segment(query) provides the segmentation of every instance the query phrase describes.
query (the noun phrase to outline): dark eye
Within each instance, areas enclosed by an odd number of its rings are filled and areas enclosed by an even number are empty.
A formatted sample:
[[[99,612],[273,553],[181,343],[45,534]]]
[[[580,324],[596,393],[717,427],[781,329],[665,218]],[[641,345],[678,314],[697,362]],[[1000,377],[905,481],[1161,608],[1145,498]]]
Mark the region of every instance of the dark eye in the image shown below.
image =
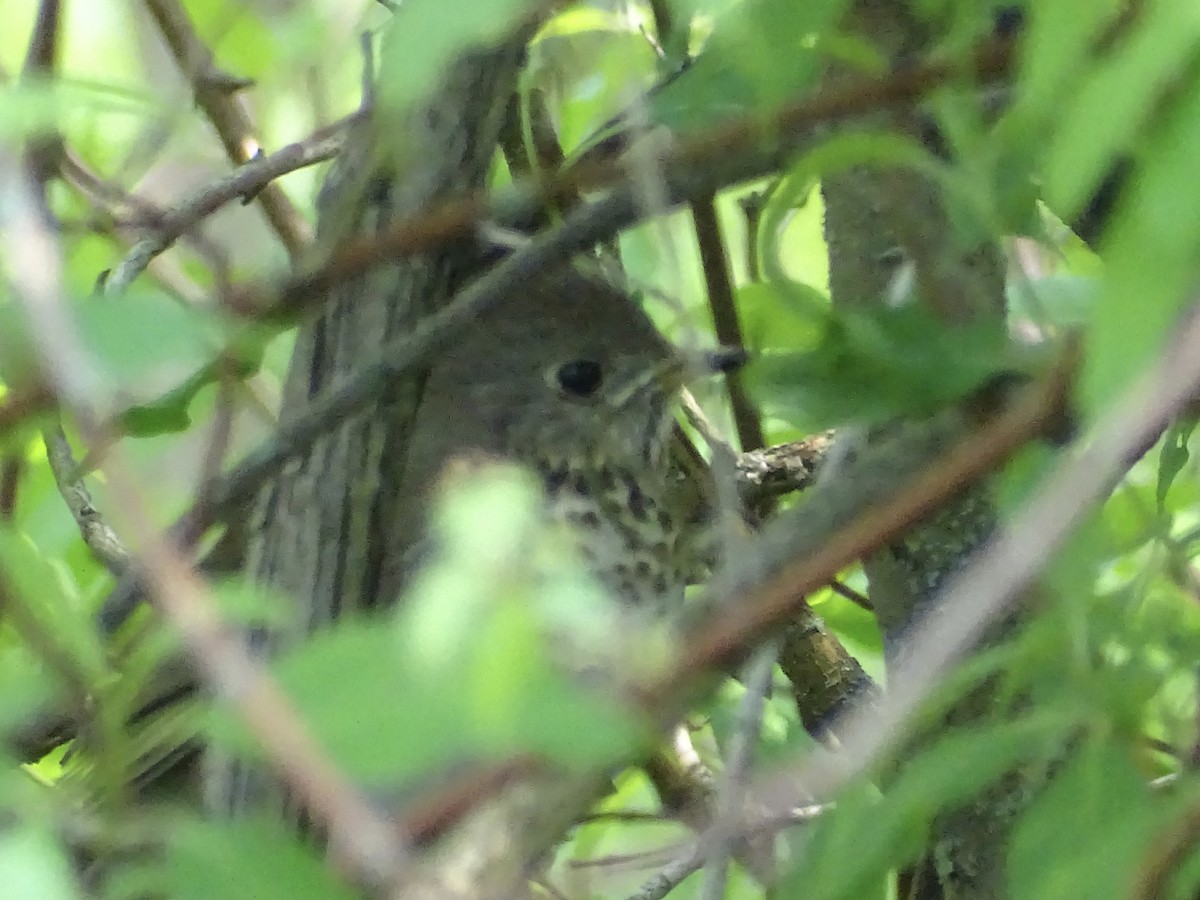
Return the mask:
[[[602,382],[602,368],[597,362],[590,360],[573,360],[562,365],[555,371],[555,380],[559,388],[565,393],[574,397],[587,398],[594,394],[599,388]]]

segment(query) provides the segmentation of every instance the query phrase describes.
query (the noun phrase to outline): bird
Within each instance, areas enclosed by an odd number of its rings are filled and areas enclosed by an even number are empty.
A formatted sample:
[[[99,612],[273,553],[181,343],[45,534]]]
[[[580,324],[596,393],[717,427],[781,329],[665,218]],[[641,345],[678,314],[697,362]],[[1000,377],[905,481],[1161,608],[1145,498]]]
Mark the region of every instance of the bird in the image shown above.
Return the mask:
[[[735,352],[691,358],[667,341],[630,294],[598,273],[588,272],[577,262],[541,276],[468,325],[428,371],[412,425],[400,493],[388,540],[397,553],[392,581],[400,590],[420,557],[432,491],[449,460],[466,457],[504,461],[528,467],[542,484],[547,518],[568,525],[588,568],[620,604],[662,617],[680,608],[693,556],[686,540],[691,524],[685,490],[670,460],[676,409],[686,379],[700,369],[727,368],[737,359]]]
[[[675,416],[684,385],[692,375],[730,370],[745,359],[737,348],[720,348],[708,353],[686,353],[666,339],[628,290],[578,261],[540,274],[465,325],[430,362],[418,379],[416,413],[405,424],[402,457],[392,461],[391,496],[379,498],[376,541],[385,548],[373,593],[381,606],[403,605],[405,594],[431,557],[430,516],[449,470],[461,469],[461,462],[495,461],[526,467],[541,486],[545,519],[566,527],[586,568],[619,606],[650,621],[669,623],[682,609],[686,585],[699,570],[707,527],[696,503],[696,489],[679,470],[674,446],[681,437]],[[284,815],[304,825],[305,816],[262,771],[217,749],[207,760],[206,796],[209,808],[224,816],[283,802]],[[574,675],[596,675],[589,659],[574,668]]]

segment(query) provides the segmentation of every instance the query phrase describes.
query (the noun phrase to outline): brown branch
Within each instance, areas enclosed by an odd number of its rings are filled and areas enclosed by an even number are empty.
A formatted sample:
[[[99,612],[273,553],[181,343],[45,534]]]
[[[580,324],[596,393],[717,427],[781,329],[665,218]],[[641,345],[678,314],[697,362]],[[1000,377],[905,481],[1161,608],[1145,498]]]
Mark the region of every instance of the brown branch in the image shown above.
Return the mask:
[[[36,416],[53,410],[56,404],[55,396],[41,383],[17,391],[10,391],[0,406],[0,435],[4,435],[21,425],[26,423]]]
[[[117,292],[124,290],[146,267],[153,258],[164,251],[188,230],[232,200],[257,195],[280,176],[333,158],[344,144],[344,130],[325,128],[308,138],[291,144],[268,156],[262,156],[244,164],[226,176],[205,186],[172,209],[159,215],[154,224],[154,233],[138,242],[114,270],[106,285],[106,290]],[[345,120],[338,125],[347,126],[350,120]]]
[[[87,546],[95,558],[115,576],[120,577],[128,567],[130,559],[129,551],[93,504],[91,496],[61,425],[57,423],[44,430],[43,434],[48,463],[59,492],[72,515]]]
[[[718,219],[715,195],[709,195],[694,200],[691,207],[701,262],[706,284],[708,302],[719,343],[730,346],[743,347],[745,343],[738,316],[731,274]],[[735,426],[742,450],[753,450],[763,447],[765,442],[758,410],[745,389],[739,372],[728,372],[724,378]]]
[[[736,464],[736,477],[739,494],[744,505],[761,516],[764,506],[779,496],[808,488],[815,482],[819,466],[832,443],[833,431],[826,431],[803,440],[745,452],[738,456]]]
[[[53,77],[60,41],[61,6],[58,0],[43,0],[39,5],[22,72],[22,80]],[[52,133],[33,136],[26,149],[25,162],[36,182],[44,183],[52,176],[61,143],[60,135]]]
[[[717,611],[688,637],[678,665],[640,698],[644,707],[673,714],[684,706],[691,689],[709,673],[720,671],[741,657],[761,639],[792,619],[806,595],[830,582],[841,569],[890,541],[966,487],[997,467],[1021,446],[1045,433],[1058,422],[1065,403],[1070,369],[1065,364],[1055,376],[1025,394],[1021,400],[910,480],[905,479],[905,487],[885,501],[872,505],[867,497],[859,498],[864,509],[843,528],[809,525],[809,531],[800,530],[790,549],[797,557],[744,595],[745,587],[737,577],[716,580],[707,593],[709,601],[701,606]],[[781,531],[806,522],[806,509],[781,519],[772,527]]]
[[[789,105],[767,119],[745,117],[681,139],[665,154],[663,195],[674,204],[773,172],[805,143],[819,136],[827,125],[883,109],[915,103],[959,76],[970,75],[990,80],[1008,72],[1013,45],[1006,41],[989,41],[966,61],[933,61],[891,74],[886,78],[849,79]],[[256,315],[289,321],[322,302],[331,287],[367,269],[402,256],[426,252],[473,233],[480,220],[521,221],[547,201],[568,192],[614,187],[614,195],[578,210],[592,210],[596,225],[577,234],[581,243],[566,250],[567,255],[606,238],[646,216],[623,162],[597,162],[578,165],[555,175],[519,184],[493,198],[477,195],[449,200],[417,215],[402,220],[380,234],[348,240],[317,269],[290,277],[278,286],[247,284],[233,290],[228,307]]]
[[[378,814],[305,729],[291,701],[251,655],[239,637],[224,625],[208,587],[159,534],[148,513],[142,493],[127,464],[111,458],[105,466],[114,499],[142,549],[141,567],[157,607],[178,632],[208,685],[232,706],[296,796],[328,832],[331,853],[361,884],[394,886],[403,862],[403,842],[392,824]],[[41,216],[35,191],[12,162],[0,159],[0,188],[7,200],[0,223],[9,253],[6,261],[12,288],[36,327],[70,320],[62,314],[61,263],[57,245]],[[66,352],[83,354],[78,335],[59,332],[37,335],[45,375],[72,405],[74,414],[88,440],[101,444],[106,438],[84,404],[85,374],[94,368],[88,359],[64,359]]]
[[[21,478],[24,468],[24,458],[19,454],[5,455],[0,463],[0,520],[11,521],[15,515],[18,492]]]
[[[212,124],[221,141],[227,156],[236,166],[241,166],[256,158],[261,151],[253,125],[236,92],[247,85],[245,81],[230,78],[215,67],[212,53],[199,37],[182,5],[176,0],[145,0],[145,5],[157,25],[179,68],[190,84],[196,101]],[[292,259],[296,259],[311,242],[311,229],[279,186],[269,182],[258,196],[268,220]]]

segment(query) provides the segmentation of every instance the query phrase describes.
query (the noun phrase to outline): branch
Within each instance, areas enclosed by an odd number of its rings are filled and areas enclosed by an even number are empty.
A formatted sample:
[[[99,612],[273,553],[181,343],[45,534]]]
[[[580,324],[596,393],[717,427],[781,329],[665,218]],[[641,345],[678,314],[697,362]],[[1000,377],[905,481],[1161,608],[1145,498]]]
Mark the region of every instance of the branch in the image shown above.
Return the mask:
[[[221,140],[228,158],[238,167],[257,157],[261,151],[253,125],[236,96],[236,91],[247,86],[245,81],[232,78],[215,67],[212,53],[196,33],[186,12],[177,0],[145,0],[145,5],[156,23],[180,70],[190,83],[196,101],[210,121]],[[266,184],[258,196],[268,220],[293,260],[312,242],[308,225],[278,185]]]
[[[894,446],[872,449],[861,457],[851,476],[824,483],[801,509],[788,512],[770,525],[737,570],[717,575],[697,607],[707,612],[689,632],[678,666],[639,698],[642,706],[670,717],[683,708],[695,685],[708,674],[734,663],[763,638],[792,619],[808,594],[829,582],[844,566],[872,553],[1008,458],[1015,450],[1057,425],[1064,407],[1071,365],[1065,361],[1053,376],[1027,393],[990,423],[962,440],[958,416],[950,412],[938,428],[914,435],[901,457]]]
[[[742,348],[745,344],[739,320],[727,255],[720,231],[715,194],[695,199],[691,207],[701,262],[705,278],[707,297],[719,343]],[[754,450],[764,446],[765,440],[758,410],[743,385],[739,372],[728,372],[724,378],[734,422],[742,450]]]
[[[690,851],[669,864],[645,883],[634,893],[629,896],[626,900],[661,900],[682,883],[688,877],[701,869],[705,862],[705,858],[698,841]]]
[[[57,423],[45,429],[43,435],[48,462],[60,494],[75,520],[85,543],[99,561],[116,577],[120,577],[129,566],[130,553],[93,504],[91,496],[61,425]]]
[[[67,183],[73,187],[88,201],[113,220],[116,227],[129,226],[142,229],[159,227],[169,214],[156,204],[139,197],[104,179],[92,170],[68,146],[63,146],[58,161],[58,174]],[[216,284],[228,284],[228,262],[222,249],[198,233],[182,236],[212,269]],[[155,276],[183,298],[196,302],[207,297],[207,293],[191,282],[186,282],[177,274],[160,271]],[[112,234],[118,240],[116,228],[106,230],[102,221],[91,225],[99,233]]]
[[[398,833],[339,771],[304,728],[288,697],[253,658],[240,640],[223,625],[209,590],[183,559],[157,534],[137,483],[120,459],[111,459],[104,468],[132,531],[143,547],[142,567],[157,607],[180,634],[207,683],[232,706],[294,792],[329,833],[331,854],[363,884],[395,884],[404,855]],[[15,164],[0,157],[0,190],[7,199],[0,221],[0,233],[6,239],[8,275],[13,289],[35,326],[66,321],[60,277],[61,260],[54,237],[40,215],[36,195]],[[64,360],[64,351],[82,353],[78,334],[36,334],[45,375],[74,407],[75,415],[86,435],[98,443],[105,438],[81,401],[91,363],[86,358]]]
[[[283,175],[333,158],[340,151],[345,139],[344,129],[355,116],[331,128],[326,128],[303,140],[291,144],[268,156],[262,156],[244,164],[226,176],[204,187],[159,218],[155,225],[155,233],[139,241],[114,270],[106,283],[106,292],[118,293],[124,290],[147,266],[153,258],[164,251],[189,229],[234,199],[253,197]]]
[[[346,241],[320,268],[285,279],[282,285],[248,284],[235,289],[227,300],[230,308],[273,319],[291,320],[322,302],[331,287],[374,266],[394,261],[398,257],[426,252],[472,234],[480,221],[494,219],[503,224],[526,221],[530,211],[565,193],[612,187],[611,196],[578,209],[571,218],[594,216],[594,227],[577,231],[578,244],[565,248],[563,259],[643,219],[647,214],[625,166],[619,162],[597,162],[578,165],[551,176],[518,184],[492,198],[480,194],[450,200],[396,223],[384,232]],[[764,122],[760,117],[745,117],[684,138],[664,154],[662,196],[673,205],[772,173],[807,145],[823,136],[832,124],[884,109],[914,104],[959,76],[993,79],[1009,69],[1013,47],[1009,41],[998,40],[986,43],[967,61],[933,61],[879,78],[848,79],[784,108]]]
[[[737,457],[736,472],[738,491],[744,505],[753,510],[760,510],[765,503],[782,495],[810,487],[815,481],[818,468],[832,444],[834,432],[827,431],[803,440],[745,452]]]
[[[766,786],[771,801],[783,803],[796,796],[825,796],[872,764],[896,739],[927,696],[942,680],[951,666],[989,627],[1012,609],[1026,588],[1073,530],[1171,421],[1200,392],[1200,307],[1192,307],[1175,336],[1088,434],[1080,438],[1003,532],[945,586],[913,632],[907,649],[893,671],[886,698],[873,709],[857,711],[843,723],[838,763],[826,755],[809,758],[799,769],[788,772],[786,779]],[[994,431],[996,437],[1019,423],[1008,414],[979,435]],[[1032,407],[1021,418],[1037,418]]]

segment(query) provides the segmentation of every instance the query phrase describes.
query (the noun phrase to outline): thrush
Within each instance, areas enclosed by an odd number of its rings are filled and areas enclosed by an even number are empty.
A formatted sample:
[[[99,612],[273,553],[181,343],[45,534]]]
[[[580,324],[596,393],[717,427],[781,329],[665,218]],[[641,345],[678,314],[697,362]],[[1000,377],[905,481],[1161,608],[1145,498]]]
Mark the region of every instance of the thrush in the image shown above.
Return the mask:
[[[594,576],[622,603],[662,615],[679,607],[693,558],[687,492],[673,468],[668,450],[674,428],[674,408],[685,379],[695,365],[663,338],[644,311],[623,291],[599,277],[568,267],[529,283],[524,290],[470,325],[429,371],[411,433],[404,479],[417,502],[398,503],[390,547],[416,548],[431,487],[449,460],[463,455],[493,457],[521,464],[538,473],[544,485],[548,516],[569,525]],[[413,554],[398,555],[398,565],[412,569]],[[731,358],[722,356],[712,363],[718,367]]]
[[[378,597],[398,599],[426,556],[428,511],[444,470],[456,460],[489,458],[522,465],[541,476],[547,517],[567,525],[588,567],[619,603],[665,618],[681,606],[688,577],[698,566],[697,535],[705,530],[694,518],[696,492],[674,468],[670,450],[676,428],[674,412],[684,381],[693,370],[725,368],[739,359],[738,353],[706,355],[701,365],[667,341],[628,294],[600,276],[567,266],[529,281],[522,290],[467,325],[429,367],[421,380],[417,412],[408,425],[393,494],[379,504],[390,513],[381,522]],[[255,806],[278,793],[252,769],[218,753],[209,757],[207,788],[210,808],[230,812]]]

